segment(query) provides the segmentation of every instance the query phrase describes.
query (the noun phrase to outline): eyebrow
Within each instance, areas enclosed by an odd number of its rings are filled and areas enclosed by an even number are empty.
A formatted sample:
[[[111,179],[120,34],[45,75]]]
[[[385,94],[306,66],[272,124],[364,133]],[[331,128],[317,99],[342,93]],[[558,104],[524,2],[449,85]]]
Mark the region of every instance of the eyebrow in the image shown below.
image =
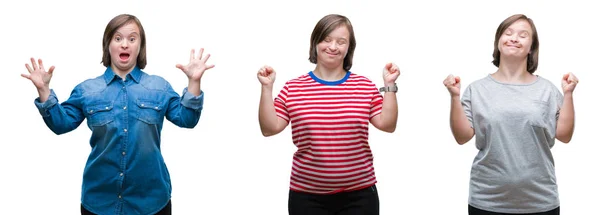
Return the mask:
[[[531,34],[530,31],[526,30],[523,30],[517,31],[509,27],[510,28],[508,28],[504,31],[508,31],[509,30],[513,32],[521,33],[525,32],[529,34]]]
[[[117,31],[117,32],[114,33],[114,36],[119,35],[126,35],[122,33]],[[138,36],[140,35],[136,32],[133,32],[128,35],[133,35]]]
[[[327,36],[322,40],[329,39],[327,38],[331,39],[335,39],[348,41],[349,40],[343,37],[337,37]]]

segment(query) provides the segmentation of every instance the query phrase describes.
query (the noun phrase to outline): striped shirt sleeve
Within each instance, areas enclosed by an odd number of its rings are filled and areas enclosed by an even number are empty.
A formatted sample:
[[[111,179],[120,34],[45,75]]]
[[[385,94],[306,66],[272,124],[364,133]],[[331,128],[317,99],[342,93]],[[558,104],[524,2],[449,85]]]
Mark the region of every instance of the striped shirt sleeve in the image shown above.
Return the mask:
[[[279,117],[287,121],[288,123],[290,120],[289,115],[286,104],[288,92],[289,87],[287,82],[285,85],[278,95],[274,100],[274,104],[277,115]]]
[[[371,106],[370,113],[370,118],[372,118],[378,115],[382,112],[383,102],[383,97],[381,93],[378,90],[375,84],[371,83],[372,99],[371,98],[370,108]]]

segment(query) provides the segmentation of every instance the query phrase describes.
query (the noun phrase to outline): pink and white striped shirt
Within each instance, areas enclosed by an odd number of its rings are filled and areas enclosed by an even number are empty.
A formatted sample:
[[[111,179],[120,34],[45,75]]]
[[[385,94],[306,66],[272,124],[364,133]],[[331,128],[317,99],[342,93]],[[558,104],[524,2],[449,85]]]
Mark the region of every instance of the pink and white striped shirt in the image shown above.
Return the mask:
[[[277,114],[281,118],[291,123],[293,142],[298,148],[294,155],[291,177],[290,190],[319,194],[331,194],[339,192],[357,190],[374,185],[376,181],[373,164],[373,156],[368,143],[368,131],[370,118],[380,114],[382,110],[383,98],[373,83],[365,77],[348,72],[343,79],[333,82],[325,81],[318,78],[311,72],[286,83],[274,102]]]

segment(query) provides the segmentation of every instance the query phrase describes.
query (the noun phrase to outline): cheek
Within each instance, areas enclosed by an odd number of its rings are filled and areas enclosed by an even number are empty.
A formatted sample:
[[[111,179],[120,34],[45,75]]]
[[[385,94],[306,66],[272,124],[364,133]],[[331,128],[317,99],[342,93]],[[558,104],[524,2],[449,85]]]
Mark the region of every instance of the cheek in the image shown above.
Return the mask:
[[[344,58],[348,53],[348,47],[346,46],[340,51],[342,51]]]
[[[532,43],[531,40],[524,40],[522,44],[526,47],[528,47],[525,49],[530,50],[531,48]]]
[[[320,44],[317,44],[316,48],[319,52],[320,51],[327,49],[328,46],[327,45],[323,43],[319,43]]]
[[[116,54],[116,52],[113,46],[109,46],[108,52],[109,52],[110,57],[114,59],[116,55],[115,52]]]

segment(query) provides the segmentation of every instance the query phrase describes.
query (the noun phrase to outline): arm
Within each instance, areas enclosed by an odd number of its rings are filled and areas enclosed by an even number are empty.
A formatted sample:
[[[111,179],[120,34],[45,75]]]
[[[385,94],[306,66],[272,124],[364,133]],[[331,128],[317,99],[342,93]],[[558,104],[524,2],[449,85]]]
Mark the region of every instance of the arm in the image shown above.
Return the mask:
[[[81,103],[82,95],[78,88],[74,89],[69,99],[65,102],[61,104],[58,104],[58,100],[54,92],[48,87],[54,70],[54,65],[46,72],[41,59],[38,59],[39,67],[34,58],[31,58],[31,65],[25,64],[29,74],[21,74],[21,76],[31,81],[37,89],[39,96],[34,102],[44,121],[48,128],[56,134],[63,134],[72,131],[80,125],[84,118],[84,116],[80,105]]]
[[[185,88],[181,97],[173,90],[171,86],[167,83],[169,98],[168,106],[165,115],[168,120],[179,127],[186,128],[194,128],[197,124],[199,120],[203,106],[204,94],[201,92],[199,96],[195,96],[187,90],[190,88]]]
[[[214,67],[214,65],[207,65],[206,61],[210,58],[210,53],[203,57],[203,47],[199,51],[199,55],[196,59],[194,49],[191,50],[189,64],[185,66],[178,64],[175,66],[184,72],[188,78],[188,87],[185,89],[181,98],[175,93],[170,85],[168,85],[168,90],[170,94],[168,108],[166,114],[166,118],[177,126],[185,128],[192,128],[196,126],[199,120],[203,106],[203,98],[204,94],[201,89],[201,79],[205,71]]]
[[[460,78],[450,75],[444,80],[444,84],[447,88],[451,95],[450,125],[452,133],[457,143],[461,145],[471,140],[474,135],[474,130],[471,126],[471,124],[466,115],[461,102],[460,97]],[[467,99],[464,101],[470,105],[470,101],[471,100]]]
[[[259,107],[259,115],[258,113],[260,127],[262,133],[265,137],[274,135],[279,133],[284,130],[288,123],[288,121],[278,117],[275,107],[274,101],[272,96],[272,92],[273,84],[275,80],[275,72],[272,68],[268,66],[263,66],[258,72],[257,76],[261,84],[261,95]]]
[[[396,94],[395,92],[386,92],[383,99],[382,110],[380,114],[370,119],[371,124],[375,127],[382,131],[391,133],[395,131],[397,122],[398,114],[398,108]],[[387,86],[393,86],[400,74],[399,68],[395,64],[389,63],[384,67],[383,79],[384,77],[384,84]]]
[[[187,91],[194,96],[200,96],[201,92],[201,79],[205,71],[210,69],[214,67],[214,65],[207,65],[206,62],[209,58],[211,54],[207,54],[204,58],[203,53],[204,49],[202,47],[199,51],[199,55],[197,59],[195,56],[195,51],[196,50],[192,49],[190,55],[190,61],[188,65],[184,66],[180,64],[177,64],[176,67],[180,69],[185,73],[188,78],[188,86]]]
[[[563,76],[562,85],[563,90],[564,94],[563,103],[559,113],[559,117],[557,122],[556,139],[564,143],[569,143],[571,139],[574,132],[574,122],[575,118],[573,98],[573,92],[575,88],[578,83],[578,79],[571,73]]]

